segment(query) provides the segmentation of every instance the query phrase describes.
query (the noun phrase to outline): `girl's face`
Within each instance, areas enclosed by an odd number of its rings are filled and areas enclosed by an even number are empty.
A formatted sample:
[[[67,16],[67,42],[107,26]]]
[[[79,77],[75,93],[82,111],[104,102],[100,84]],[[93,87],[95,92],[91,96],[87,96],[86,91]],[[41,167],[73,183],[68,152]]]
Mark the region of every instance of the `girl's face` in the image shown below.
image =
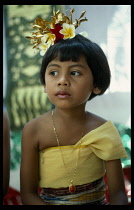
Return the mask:
[[[71,61],[66,61],[62,62],[57,59],[51,61],[48,65],[46,69],[45,77],[45,81],[46,83],[44,87],[45,91],[48,95],[48,97],[53,104],[57,107],[62,108],[73,108],[80,105],[85,104],[89,98],[92,92],[93,91],[96,95],[100,92],[98,88],[94,88],[93,81],[93,76],[84,56],[81,56],[79,60],[80,61],[75,62]]]

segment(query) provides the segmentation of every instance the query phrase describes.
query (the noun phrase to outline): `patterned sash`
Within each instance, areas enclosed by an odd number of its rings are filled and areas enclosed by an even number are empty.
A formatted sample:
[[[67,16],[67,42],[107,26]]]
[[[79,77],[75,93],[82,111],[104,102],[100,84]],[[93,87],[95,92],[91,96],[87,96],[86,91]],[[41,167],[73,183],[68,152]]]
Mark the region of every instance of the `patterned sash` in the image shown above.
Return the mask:
[[[105,194],[105,184],[103,180],[103,178],[101,178],[89,184],[80,185],[76,186],[76,190],[75,193],[71,194],[69,191],[69,188],[62,188],[58,189],[50,188],[42,188],[42,190],[40,194],[40,197],[49,205],[108,205]]]

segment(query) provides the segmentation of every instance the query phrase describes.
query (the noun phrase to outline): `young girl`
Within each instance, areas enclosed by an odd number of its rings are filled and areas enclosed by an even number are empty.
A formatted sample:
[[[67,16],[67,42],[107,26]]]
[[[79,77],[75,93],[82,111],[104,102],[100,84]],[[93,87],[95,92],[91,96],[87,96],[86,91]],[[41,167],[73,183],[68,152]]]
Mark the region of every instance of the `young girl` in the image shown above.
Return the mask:
[[[72,35],[68,38],[65,37],[63,22],[58,22],[60,26],[58,33],[52,30],[50,34],[55,35],[54,42],[48,43],[50,36],[46,40],[44,44],[47,50],[43,58],[40,74],[41,81],[44,86],[44,92],[48,94],[50,101],[55,105],[54,109],[32,120],[26,124],[23,130],[22,143],[22,158],[20,176],[21,174],[21,197],[24,205],[115,205],[127,205],[127,198],[125,190],[123,175],[120,158],[127,157],[126,153],[118,133],[113,123],[85,110],[86,103],[94,97],[103,94],[110,84],[110,69],[105,55],[99,46],[81,35]],[[110,199],[109,204],[106,199],[105,186],[103,179],[106,172],[106,174]],[[39,34],[34,34],[34,38],[37,37],[37,43],[40,49],[43,50],[42,44],[44,37],[39,40]],[[59,34],[64,35],[57,40],[56,39]],[[43,188],[38,195],[38,187]],[[45,24],[37,21],[39,26]],[[72,27],[72,21],[68,25]],[[55,29],[57,26],[55,22]]]

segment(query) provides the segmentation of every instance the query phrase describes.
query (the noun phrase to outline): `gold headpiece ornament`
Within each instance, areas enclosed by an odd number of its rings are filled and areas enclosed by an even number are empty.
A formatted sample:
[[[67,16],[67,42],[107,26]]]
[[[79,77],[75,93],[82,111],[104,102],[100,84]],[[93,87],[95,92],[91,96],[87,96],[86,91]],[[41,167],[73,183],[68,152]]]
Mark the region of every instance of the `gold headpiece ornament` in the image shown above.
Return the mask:
[[[81,19],[84,15],[86,11],[83,11],[79,18],[74,21],[76,22],[72,22],[72,15],[75,10],[71,8],[69,17],[65,15],[58,10],[57,12],[53,11],[52,21],[51,22],[43,20],[41,17],[37,17],[32,25],[34,26],[32,27],[39,30],[35,32],[32,32],[32,36],[30,36],[26,37],[26,38],[31,40],[31,44],[35,45],[32,47],[35,48],[40,49],[40,55],[44,55],[46,51],[50,46],[55,44],[59,39],[66,39],[75,37],[75,30],[81,23],[82,22],[87,21],[86,17],[83,19]],[[87,36],[86,32],[84,32],[79,33],[82,34],[84,37],[84,33],[85,33],[86,38]]]

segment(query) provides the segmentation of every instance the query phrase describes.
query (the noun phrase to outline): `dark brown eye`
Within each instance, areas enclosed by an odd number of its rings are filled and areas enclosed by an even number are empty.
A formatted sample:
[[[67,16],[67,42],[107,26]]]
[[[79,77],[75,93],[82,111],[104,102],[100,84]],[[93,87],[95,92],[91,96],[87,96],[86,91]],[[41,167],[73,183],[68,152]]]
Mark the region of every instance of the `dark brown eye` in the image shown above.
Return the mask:
[[[79,76],[80,74],[81,73],[77,71],[73,71],[72,70],[71,75],[75,76]]]
[[[59,73],[56,71],[52,71],[49,73],[53,76],[57,76]]]

